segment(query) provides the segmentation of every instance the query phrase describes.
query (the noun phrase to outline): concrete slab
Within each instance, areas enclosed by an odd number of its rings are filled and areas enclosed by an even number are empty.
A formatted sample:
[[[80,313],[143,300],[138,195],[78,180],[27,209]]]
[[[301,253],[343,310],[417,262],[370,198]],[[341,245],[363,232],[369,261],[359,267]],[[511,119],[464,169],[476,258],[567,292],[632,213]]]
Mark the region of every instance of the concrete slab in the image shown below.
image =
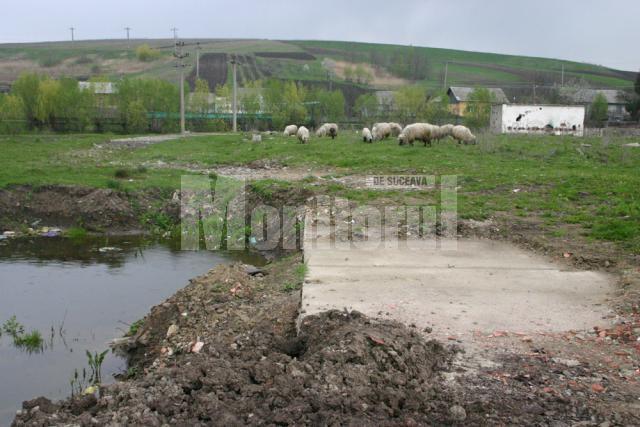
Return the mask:
[[[411,240],[407,249],[405,242],[392,239],[384,242],[331,242],[328,224],[316,224],[314,232],[305,233],[304,248],[308,271],[302,293],[301,317],[332,309],[356,310],[373,317],[391,318],[423,329],[430,326],[437,336],[471,337],[474,332],[490,333],[496,331],[532,333],[590,329],[594,326],[608,324],[603,318],[610,313],[604,302],[612,287],[612,278],[600,272],[563,270],[547,260],[505,243],[486,240],[462,240],[443,242],[442,247],[457,248],[453,250],[437,249],[433,241]]]

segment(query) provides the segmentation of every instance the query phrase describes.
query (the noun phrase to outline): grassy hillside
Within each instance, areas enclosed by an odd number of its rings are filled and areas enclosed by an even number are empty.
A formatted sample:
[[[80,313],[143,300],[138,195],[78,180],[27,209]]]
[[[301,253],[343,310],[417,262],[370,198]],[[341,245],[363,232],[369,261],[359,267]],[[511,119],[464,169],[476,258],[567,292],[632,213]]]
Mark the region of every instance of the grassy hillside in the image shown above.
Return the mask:
[[[202,56],[201,71],[213,83],[225,81],[230,72],[218,64],[220,58],[207,62],[207,54],[236,54],[239,62],[239,78],[241,82],[273,76],[279,78],[318,82],[327,80],[329,75],[335,81],[344,80],[343,69],[360,65],[372,75],[368,82],[348,82],[353,85],[384,89],[410,83],[418,83],[433,87],[441,87],[444,82],[445,64],[448,64],[447,84],[452,85],[480,85],[513,88],[529,87],[533,85],[550,86],[561,82],[561,70],[564,65],[565,81],[579,80],[593,87],[622,89],[630,87],[634,73],[589,64],[551,59],[421,47],[329,41],[294,41],[205,39],[195,40],[185,39],[186,48],[191,54],[187,61],[194,67],[196,42],[200,43]],[[68,75],[80,78],[102,75],[118,78],[124,75],[149,76],[170,80],[177,78],[172,55],[172,39],[150,40],[132,40],[129,49],[125,40],[108,40],[15,44],[0,44],[0,83],[11,83],[22,71],[33,70],[55,76]],[[162,53],[160,57],[153,62],[141,62],[136,58],[135,47],[145,42]],[[207,70],[209,62],[214,69]]]

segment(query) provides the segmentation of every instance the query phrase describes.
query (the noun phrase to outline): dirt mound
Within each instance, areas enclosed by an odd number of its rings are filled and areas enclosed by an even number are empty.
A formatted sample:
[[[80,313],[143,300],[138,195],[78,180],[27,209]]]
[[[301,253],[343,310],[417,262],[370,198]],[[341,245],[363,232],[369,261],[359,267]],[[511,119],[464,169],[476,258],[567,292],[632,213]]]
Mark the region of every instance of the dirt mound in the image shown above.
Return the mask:
[[[437,366],[446,359],[446,352],[436,343],[427,343],[398,324],[374,324],[361,315],[329,312],[313,320],[298,340],[280,342],[265,331],[257,330],[249,335],[247,343],[234,350],[225,345],[208,349],[208,355],[157,369],[135,383],[118,383],[103,389],[100,399],[92,402],[72,401],[62,407],[55,420],[62,423],[91,422],[92,417],[99,424],[114,423],[121,424],[158,425],[169,423],[173,425],[217,424],[222,425],[263,424],[328,424],[358,422],[381,424],[408,424],[450,421],[449,398],[443,399]],[[14,425],[38,425],[54,421],[46,411],[37,411],[20,418]]]
[[[450,353],[434,342],[425,342],[417,332],[398,323],[373,321],[359,314],[333,311],[305,319],[300,335],[296,335],[295,324],[299,295],[282,290],[280,284],[291,269],[291,261],[270,268],[266,277],[248,276],[241,266],[222,266],[197,279],[165,303],[155,308],[145,320],[143,328],[136,337],[137,345],[145,356],[132,364],[139,372],[136,378],[101,388],[99,398],[84,396],[53,406],[41,398],[38,405],[47,410],[33,410],[34,404],[27,401],[13,425],[85,424],[184,425],[307,424],[363,423],[383,425],[387,424],[446,423],[452,421],[451,398],[443,389],[440,372],[449,359]],[[198,342],[205,344],[199,349],[193,345]]]

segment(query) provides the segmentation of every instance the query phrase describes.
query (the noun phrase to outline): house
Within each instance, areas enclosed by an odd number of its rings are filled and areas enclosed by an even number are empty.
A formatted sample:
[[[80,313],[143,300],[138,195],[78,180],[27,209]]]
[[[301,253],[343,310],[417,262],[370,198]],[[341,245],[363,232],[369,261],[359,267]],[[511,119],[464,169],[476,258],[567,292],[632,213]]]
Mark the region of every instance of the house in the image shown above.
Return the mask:
[[[112,82],[94,82],[80,81],[77,86],[82,90],[92,90],[94,94],[103,95],[111,95],[116,93],[117,89],[116,85]]]
[[[252,114],[264,114],[265,105],[262,88],[245,88],[239,87],[237,90],[238,114],[248,114],[248,112],[244,111],[244,100],[250,97],[256,97],[258,104],[258,111],[253,112]],[[214,114],[232,114],[232,96],[226,97],[222,97],[218,96],[214,93],[209,93],[206,100],[207,108],[207,113]],[[187,104],[190,108],[194,108],[194,100],[195,92],[188,93]]]
[[[475,88],[469,87],[449,87],[447,94],[449,97],[450,112],[461,117],[465,115],[467,105],[469,102],[469,97]],[[493,104],[509,104],[508,100],[505,94],[501,88],[487,88],[493,96]]]
[[[492,106],[490,121],[490,128],[493,133],[514,134],[522,133],[529,134],[543,134],[583,136],[584,132],[585,107],[572,105],[527,105],[503,104]]]
[[[623,92],[617,90],[603,89],[575,88],[567,87],[561,89],[560,93],[562,97],[572,104],[576,104],[585,106],[587,115],[589,114],[591,105],[598,94],[602,94],[607,101],[608,107],[608,117],[609,121],[620,121],[628,119],[630,115],[625,109],[627,102]]]
[[[379,111],[373,114],[387,115],[393,108],[394,102],[395,104],[395,99],[394,92],[389,90],[379,90],[374,92],[378,103],[378,107]]]

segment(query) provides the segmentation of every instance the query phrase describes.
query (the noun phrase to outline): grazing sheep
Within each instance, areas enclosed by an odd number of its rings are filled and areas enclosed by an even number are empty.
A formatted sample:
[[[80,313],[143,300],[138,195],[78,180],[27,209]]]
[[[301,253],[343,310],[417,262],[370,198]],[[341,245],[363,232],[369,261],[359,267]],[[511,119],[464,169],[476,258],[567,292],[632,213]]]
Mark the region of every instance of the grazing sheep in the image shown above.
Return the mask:
[[[391,136],[396,137],[402,132],[402,126],[399,124],[394,122],[390,122],[389,124],[391,131]]]
[[[373,140],[377,140],[376,141],[385,139],[390,136],[392,131],[389,123],[382,122],[380,123],[374,123],[372,130],[372,134]]]
[[[333,123],[325,123],[317,129],[316,134],[316,136],[320,137],[329,136],[333,139],[338,136],[338,128],[337,124]]]
[[[306,127],[302,126],[297,130],[297,137],[302,144],[305,144],[309,142],[309,131]]]
[[[295,136],[297,135],[298,127],[297,125],[289,125],[285,127],[283,134],[285,137],[288,136]]]
[[[452,127],[451,136],[459,142],[457,143],[463,142],[466,144],[476,144],[476,138],[467,127],[459,125]]]
[[[370,130],[369,129],[365,127],[362,131],[363,142],[366,142],[371,143],[373,140],[372,134]]]
[[[440,131],[442,139],[443,138],[447,138],[445,137],[451,136],[452,130],[454,126],[455,125],[449,124],[444,124],[446,125],[440,126]]]
[[[399,146],[409,143],[411,146],[415,140],[423,141],[426,148],[427,143],[431,145],[431,141],[437,137],[438,133],[438,127],[427,123],[415,123],[406,126],[398,137]]]
[[[316,131],[316,136],[318,137],[322,137],[327,136],[328,132],[328,129],[326,125],[324,123],[323,125],[319,127]]]

